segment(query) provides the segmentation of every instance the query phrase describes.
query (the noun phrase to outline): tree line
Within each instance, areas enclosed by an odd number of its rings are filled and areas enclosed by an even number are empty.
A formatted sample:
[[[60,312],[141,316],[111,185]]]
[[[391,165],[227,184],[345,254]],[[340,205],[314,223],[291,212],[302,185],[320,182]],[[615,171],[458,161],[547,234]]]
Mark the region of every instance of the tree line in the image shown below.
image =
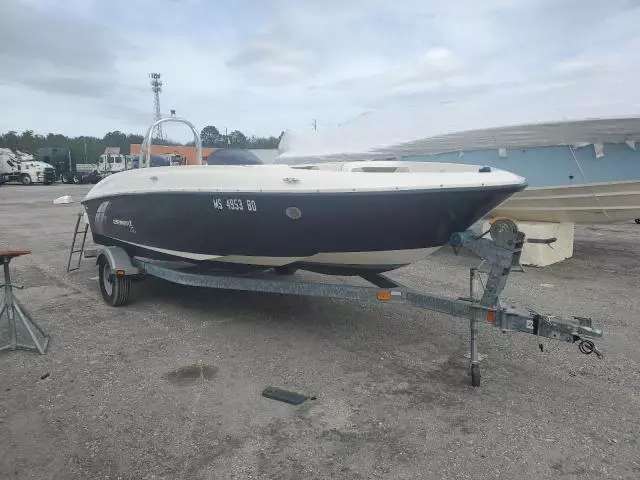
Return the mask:
[[[119,147],[122,154],[130,154],[130,144],[141,144],[144,136],[135,134],[126,134],[118,130],[106,133],[102,138],[88,136],[68,137],[64,135],[51,133],[44,135],[36,134],[32,129],[21,132],[11,131],[0,135],[0,148],[8,148],[34,154],[38,148],[48,147],[69,148],[73,157],[78,161],[93,163],[104,151],[106,147]],[[226,148],[261,148],[266,149],[277,148],[280,138],[272,136],[268,137],[247,136],[237,129],[227,135],[220,133],[215,126],[207,126],[202,129],[200,135],[203,147]],[[185,144],[167,139],[153,138],[153,144],[166,145],[183,145],[194,146],[194,141]]]
[[[210,125],[203,128],[200,134],[203,147],[222,148],[241,148],[270,149],[277,148],[281,137],[284,132],[277,137],[273,136],[267,137],[247,136],[239,130],[235,130],[228,134],[221,134],[216,127]],[[194,145],[193,141],[186,145]]]

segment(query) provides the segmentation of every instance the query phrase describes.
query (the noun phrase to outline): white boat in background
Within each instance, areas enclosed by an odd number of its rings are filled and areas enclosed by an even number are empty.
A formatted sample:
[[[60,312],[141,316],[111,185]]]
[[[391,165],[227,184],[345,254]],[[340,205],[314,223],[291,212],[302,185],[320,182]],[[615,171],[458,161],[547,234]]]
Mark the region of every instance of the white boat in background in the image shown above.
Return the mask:
[[[635,179],[630,181],[604,182],[582,185],[569,185],[554,187],[537,187],[529,188],[508,199],[497,208],[492,211],[492,215],[511,218],[522,221],[588,224],[613,223],[620,223],[640,218],[640,181]]]
[[[528,188],[512,196],[492,211],[490,216],[505,216],[519,221],[573,223],[613,223],[629,221],[640,218],[640,151],[635,147],[640,139],[640,117],[631,114],[602,118],[557,119],[554,111],[541,109],[528,115],[510,111],[500,118],[496,114],[483,116],[483,110],[477,106],[465,110],[462,105],[443,105],[426,118],[423,111],[415,109],[405,111],[407,117],[394,124],[399,115],[387,115],[382,112],[367,114],[349,123],[323,131],[300,134],[286,132],[281,141],[281,153],[276,163],[290,164],[366,160],[398,160],[418,162],[438,162],[483,165],[513,172],[527,179]],[[461,116],[456,124],[455,114]]]

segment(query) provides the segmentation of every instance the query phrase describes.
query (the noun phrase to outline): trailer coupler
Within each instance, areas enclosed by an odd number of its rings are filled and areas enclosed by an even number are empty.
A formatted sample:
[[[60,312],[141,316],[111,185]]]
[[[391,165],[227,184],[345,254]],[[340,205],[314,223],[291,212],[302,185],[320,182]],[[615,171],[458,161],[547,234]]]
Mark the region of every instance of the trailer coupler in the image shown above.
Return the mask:
[[[603,353],[599,351],[594,342],[584,337],[595,338],[602,338],[603,334],[601,329],[593,327],[591,318],[582,317],[573,317],[574,321],[555,320],[558,317],[544,316],[538,314],[534,316],[534,329],[533,334],[544,337],[558,339],[558,340],[573,343],[578,343],[578,348],[580,352],[586,355],[593,353],[599,358],[603,358]],[[540,351],[544,351],[543,343],[539,343]]]
[[[500,329],[503,333],[510,332],[522,332],[546,338],[572,343],[579,342],[584,346],[580,348],[581,352],[586,354],[595,353],[600,356],[592,341],[585,338],[602,338],[603,334],[601,329],[594,327],[590,318],[580,317],[573,317],[572,321],[560,317],[540,314],[536,312],[519,307],[508,307],[499,310],[495,316],[488,315],[487,321]]]

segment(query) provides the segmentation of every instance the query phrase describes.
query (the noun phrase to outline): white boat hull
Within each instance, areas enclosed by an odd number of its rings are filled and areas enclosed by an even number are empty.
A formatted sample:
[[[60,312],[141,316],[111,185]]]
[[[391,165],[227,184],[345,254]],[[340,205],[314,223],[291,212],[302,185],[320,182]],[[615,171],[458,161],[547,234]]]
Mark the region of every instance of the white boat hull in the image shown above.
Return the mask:
[[[599,183],[581,185],[546,187],[530,187],[512,196],[491,212],[491,216],[507,217],[521,221],[589,224],[594,223],[616,223],[625,222],[635,218],[640,218],[640,180]]]

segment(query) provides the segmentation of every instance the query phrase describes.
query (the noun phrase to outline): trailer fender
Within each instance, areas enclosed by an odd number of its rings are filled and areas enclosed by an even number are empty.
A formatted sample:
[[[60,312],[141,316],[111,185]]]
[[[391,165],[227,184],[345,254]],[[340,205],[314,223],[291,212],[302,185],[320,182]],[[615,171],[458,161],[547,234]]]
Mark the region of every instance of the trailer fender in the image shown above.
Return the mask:
[[[96,260],[96,264],[99,265],[103,262],[107,262],[112,272],[116,273],[119,276],[130,276],[137,275],[140,273],[139,269],[132,264],[131,259],[125,250],[117,246],[110,246],[108,247],[102,247],[98,252]]]

